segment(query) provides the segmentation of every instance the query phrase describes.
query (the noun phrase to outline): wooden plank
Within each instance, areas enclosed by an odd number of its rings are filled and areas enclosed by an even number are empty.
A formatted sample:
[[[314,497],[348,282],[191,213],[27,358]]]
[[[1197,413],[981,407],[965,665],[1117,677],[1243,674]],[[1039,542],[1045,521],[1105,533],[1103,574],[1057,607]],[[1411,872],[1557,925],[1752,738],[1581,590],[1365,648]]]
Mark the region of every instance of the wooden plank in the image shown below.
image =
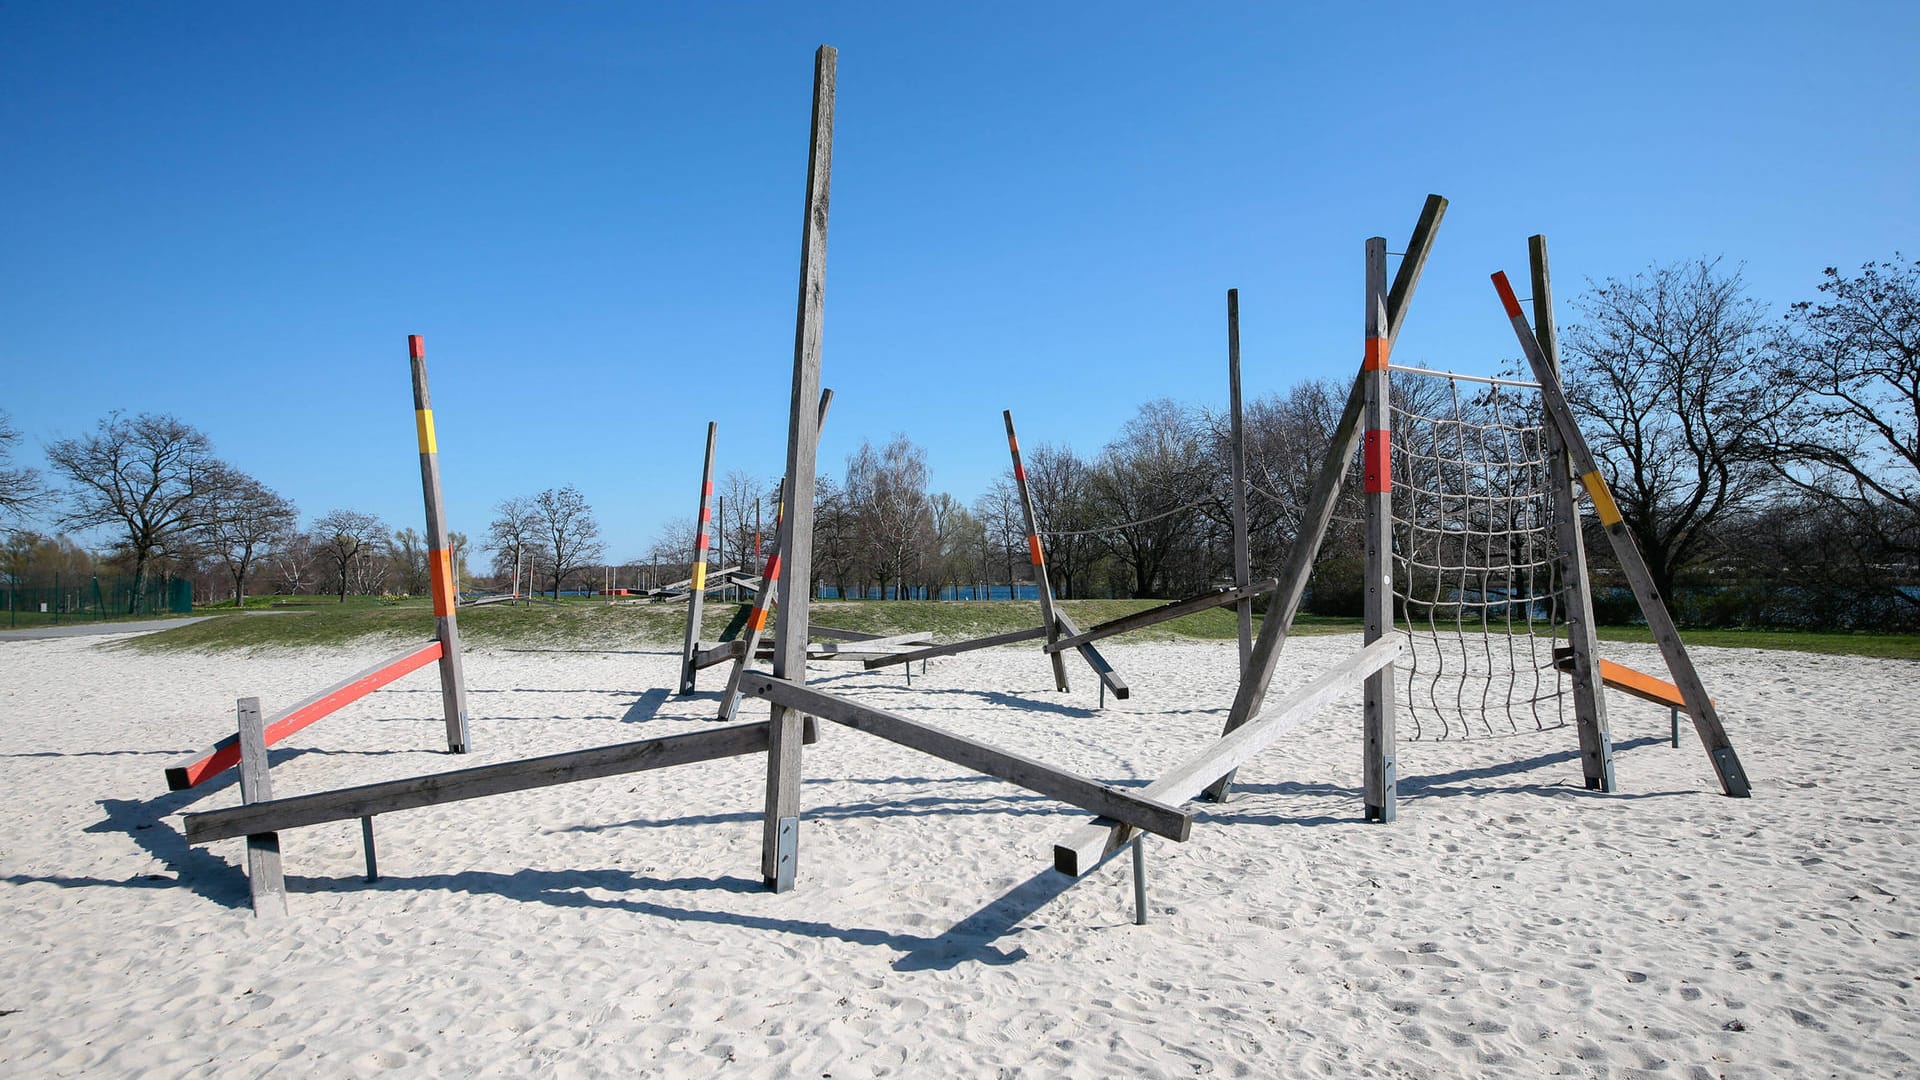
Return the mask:
[[[369,667],[277,713],[265,722],[264,736],[266,745],[271,746],[340,708],[438,659],[444,646],[436,639],[400,656]],[[241,753],[237,736],[228,736],[194,759],[166,768],[165,775],[170,790],[186,790],[240,763]]]
[[[749,673],[742,686],[745,693],[868,733],[909,748],[1175,840],[1185,840],[1190,831],[1193,814],[1116,787],[1100,783],[1010,751],[950,733],[903,716],[760,673]]]
[[[1200,795],[1220,777],[1232,771],[1336,699],[1348,693],[1374,672],[1390,667],[1403,648],[1398,638],[1390,637],[1367,646],[1304,686],[1263,709],[1259,714],[1141,790],[1142,795],[1176,806]],[[1138,831],[1116,820],[1099,820],[1080,827],[1055,846],[1055,869],[1070,876],[1080,876],[1135,837]]]
[[[765,752],[768,746],[766,722],[756,722],[548,755],[284,798],[242,806],[184,815],[186,838],[191,845],[265,831],[277,831],[662,768]],[[802,733],[808,743],[818,738],[813,724]]]
[[[1074,647],[1109,691],[1122,700],[1130,698],[1130,689],[1111,664],[1092,644],[1083,642]],[[1079,636],[1078,628],[1063,609],[1055,613],[1061,631],[1069,635]]]
[[[778,542],[786,567],[777,584],[776,600],[780,611],[773,668],[776,676],[804,683],[810,612],[816,461],[820,428],[817,403],[821,388],[821,353],[837,61],[837,50],[823,45],[816,51],[809,153],[787,450],[788,510]],[[796,880],[801,777],[801,718],[778,706],[772,708],[762,851],[762,876],[769,890],[789,890]]]
[[[817,625],[810,625],[810,637],[822,637],[850,641],[872,641],[883,637],[883,635]]]
[[[1329,449],[1303,511],[1296,536],[1267,607],[1255,643],[1253,656],[1241,681],[1223,730],[1229,733],[1258,712],[1280,658],[1334,512],[1343,478],[1358,448],[1368,372],[1357,373],[1329,445]],[[1429,195],[1406,249],[1395,284],[1388,297],[1388,345],[1390,349],[1402,324],[1422,268],[1429,255],[1448,201],[1436,195]],[[1208,789],[1205,798],[1222,803],[1230,797],[1232,776],[1229,772]]]
[[[693,665],[696,669],[701,670],[741,657],[745,654],[746,644],[742,639],[729,642],[722,642],[710,647],[696,648]]]
[[[1217,590],[1121,616],[1093,626],[1084,631],[1048,643],[1044,647],[1047,652],[1057,652],[1089,642],[1155,625],[1198,612],[1234,604],[1272,589],[1278,583],[1273,579],[1267,579],[1249,586]]]
[[[252,908],[256,916],[274,917],[287,915],[287,901],[278,836],[273,830],[256,829],[246,833],[247,870]],[[267,752],[259,699],[250,697],[238,700],[236,740],[240,748],[239,779],[243,805],[257,805],[272,798]]]
[[[1039,534],[1036,512],[1026,475],[1010,410],[1002,410],[1012,461],[1012,468],[1028,534],[1029,553],[1042,615],[1042,627],[1050,644],[1057,638],[1058,630],[1054,597],[1044,552],[1044,545]],[[1064,662],[1059,653],[1053,651],[1049,656],[1058,692],[1070,690]]]
[[[1686,705],[1684,697],[1677,685],[1610,660],[1600,659],[1596,668],[1599,679],[1606,687],[1618,690],[1632,697],[1665,707],[1685,710]],[[1569,647],[1554,649],[1554,665],[1561,671],[1572,672],[1576,656]]]
[[[899,664],[959,654],[986,648],[1032,640],[1047,636],[1047,630],[1042,627],[1030,627],[966,641],[946,644],[867,661],[865,665],[868,670]]]
[[[1365,570],[1363,638],[1369,645],[1391,635],[1394,627],[1390,448],[1391,430],[1389,347],[1386,343],[1387,315],[1386,240],[1377,236],[1366,241],[1366,376],[1367,393],[1363,458]],[[1363,723],[1363,784],[1364,820],[1388,823],[1397,815],[1396,688],[1392,670],[1372,674],[1365,680]]]
[[[1571,649],[1569,672],[1585,785],[1588,790],[1615,791],[1615,779],[1605,698],[1596,682],[1597,642],[1585,545],[1572,485],[1572,468],[1566,446],[1555,424],[1545,423],[1547,457],[1549,461],[1550,505],[1556,542],[1557,572],[1564,585],[1568,638]],[[1561,369],[1546,240],[1542,234],[1528,238],[1536,338],[1548,363],[1557,374]]]
[[[449,753],[465,753],[470,747],[470,719],[457,620],[456,573],[449,529],[445,519],[435,431],[422,336],[409,335],[408,344],[425,512],[426,537],[435,616],[435,637],[444,647],[438,659],[443,710]]]
[[[1235,603],[1239,646],[1240,673],[1244,676],[1251,658],[1252,640],[1252,604],[1250,546],[1247,500],[1247,482],[1242,393],[1238,296],[1237,289],[1229,289],[1227,295],[1230,436],[1230,480],[1232,488],[1232,540],[1235,587],[1239,595]]]
[[[696,670],[695,659],[698,646],[707,580],[708,533],[711,511],[717,422],[710,421],[707,430],[703,462],[703,476],[697,508],[695,545],[693,550],[692,575],[688,580],[688,612],[683,646],[679,693],[683,695],[694,693],[696,686]]]
[[[1747,798],[1751,792],[1749,781],[1664,602],[1603,478],[1591,449],[1579,429],[1556,372],[1550,367],[1503,271],[1492,278],[1523,351],[1541,387],[1542,398],[1569,451],[1623,573],[1633,591],[1675,685],[1680,689],[1695,727],[1726,796]]]

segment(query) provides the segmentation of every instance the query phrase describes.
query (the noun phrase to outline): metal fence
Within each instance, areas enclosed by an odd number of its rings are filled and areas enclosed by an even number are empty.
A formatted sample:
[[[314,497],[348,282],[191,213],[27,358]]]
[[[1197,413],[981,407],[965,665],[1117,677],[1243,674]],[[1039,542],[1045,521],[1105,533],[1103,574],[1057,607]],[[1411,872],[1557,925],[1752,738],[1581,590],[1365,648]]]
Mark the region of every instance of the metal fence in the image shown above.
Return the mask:
[[[0,581],[0,617],[8,628],[93,621],[166,613],[190,613],[192,609],[192,584],[185,578],[150,577],[138,591],[132,578],[66,577],[56,574],[45,580]]]

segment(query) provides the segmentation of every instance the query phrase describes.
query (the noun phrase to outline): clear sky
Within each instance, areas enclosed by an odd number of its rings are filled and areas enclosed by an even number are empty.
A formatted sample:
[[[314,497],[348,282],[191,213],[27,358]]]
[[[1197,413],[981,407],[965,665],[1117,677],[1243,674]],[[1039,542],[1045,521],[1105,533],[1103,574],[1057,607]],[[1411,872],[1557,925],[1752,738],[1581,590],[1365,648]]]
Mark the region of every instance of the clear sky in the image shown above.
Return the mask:
[[[928,450],[934,487],[971,501],[1007,464],[998,410],[1014,408],[1023,440],[1097,451],[1145,399],[1225,403],[1224,290],[1240,288],[1248,395],[1352,370],[1360,358],[1364,238],[1384,234],[1398,251],[1428,191],[1453,201],[1395,358],[1487,372],[1515,351],[1487,273],[1524,273],[1527,235],[1548,233],[1562,301],[1593,279],[1702,255],[1744,264],[1751,294],[1776,306],[1813,295],[1821,268],[1920,252],[1914,229],[1920,184],[1920,6],[1912,3],[1211,5],[14,3],[0,7],[0,398],[27,437],[23,462],[40,468],[43,441],[84,431],[110,410],[172,412],[209,433],[219,453],[296,501],[307,518],[349,506],[418,528],[421,516],[404,335],[425,335],[452,528],[480,536],[498,500],[572,482],[596,507],[613,560],[639,556],[664,521],[692,513],[706,421],[720,421],[719,466],[771,479],[783,471],[813,48],[840,49],[823,376],[838,394],[821,449],[822,472],[838,475],[859,441],[905,432]]]

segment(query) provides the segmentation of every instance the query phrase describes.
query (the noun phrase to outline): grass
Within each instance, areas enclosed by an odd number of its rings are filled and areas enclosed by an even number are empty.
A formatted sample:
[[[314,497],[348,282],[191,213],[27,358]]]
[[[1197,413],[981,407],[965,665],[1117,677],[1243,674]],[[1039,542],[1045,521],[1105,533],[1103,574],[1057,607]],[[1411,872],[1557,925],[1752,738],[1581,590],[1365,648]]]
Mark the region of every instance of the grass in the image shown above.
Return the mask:
[[[432,636],[433,618],[429,601],[351,598],[344,604],[329,600],[270,608],[250,602],[247,616],[217,618],[125,641],[119,647],[145,651],[339,648],[384,641],[400,646]],[[462,639],[472,647],[535,647],[593,649],[678,646],[684,634],[684,606],[677,604],[609,604],[599,600],[581,599],[529,605],[494,604],[460,610]],[[1029,601],[815,601],[815,624],[871,633],[929,632],[942,641],[957,641],[1034,626],[1040,621],[1038,603]],[[1754,630],[1684,630],[1689,644],[1920,660],[1920,635],[1794,632]],[[1194,614],[1127,635],[1127,640],[1233,640],[1237,622],[1230,607]],[[1060,604],[1081,628],[1159,604],[1150,600],[1079,600]],[[1360,620],[1302,614],[1295,622],[1296,635],[1351,633],[1360,630]],[[713,641],[731,619],[736,605],[711,601],[705,607],[702,640]],[[1650,642],[1645,627],[1601,627],[1602,641]]]

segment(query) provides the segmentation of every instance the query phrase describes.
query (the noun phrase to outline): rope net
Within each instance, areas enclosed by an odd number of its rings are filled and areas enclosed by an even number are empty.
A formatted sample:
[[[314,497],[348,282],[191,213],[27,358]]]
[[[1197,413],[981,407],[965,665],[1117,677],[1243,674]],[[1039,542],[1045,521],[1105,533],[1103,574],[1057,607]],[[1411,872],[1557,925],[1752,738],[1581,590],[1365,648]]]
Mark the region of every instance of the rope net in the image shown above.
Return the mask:
[[[1397,691],[1415,741],[1517,735],[1567,724],[1561,674],[1553,665],[1553,650],[1564,635],[1566,584],[1560,580],[1551,514],[1548,453],[1538,389],[1494,382],[1463,394],[1459,379],[1394,386],[1391,447],[1394,617],[1406,648],[1396,668]]]

